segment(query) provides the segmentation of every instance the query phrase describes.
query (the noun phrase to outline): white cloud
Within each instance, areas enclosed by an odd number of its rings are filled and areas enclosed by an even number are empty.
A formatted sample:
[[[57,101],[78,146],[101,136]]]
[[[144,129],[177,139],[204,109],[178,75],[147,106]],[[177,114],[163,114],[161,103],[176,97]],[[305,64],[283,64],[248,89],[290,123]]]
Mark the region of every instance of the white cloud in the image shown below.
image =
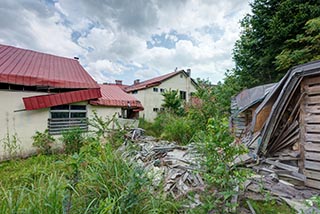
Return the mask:
[[[0,42],[4,43],[70,57],[81,56],[80,61],[96,80],[102,82],[113,80],[115,74],[118,79],[134,78],[147,78],[173,71],[175,67],[182,68],[191,68],[193,77],[209,78],[212,82],[216,82],[222,79],[224,72],[234,66],[231,55],[233,46],[239,35],[239,20],[250,10],[248,2],[240,0],[225,1],[221,0],[134,0],[120,0],[116,1],[102,0],[79,0],[75,2],[71,0],[59,0],[50,6],[43,1],[21,0],[16,1],[2,0],[0,7]],[[166,33],[165,38],[175,43],[175,48],[155,47],[147,49],[146,41],[156,42],[150,38],[156,34],[160,35]],[[72,35],[76,30],[79,35],[78,44],[72,41]],[[131,64],[135,73],[129,68]],[[187,35],[180,39],[179,35]],[[157,42],[162,45],[162,40]],[[177,34],[169,33],[173,31]]]

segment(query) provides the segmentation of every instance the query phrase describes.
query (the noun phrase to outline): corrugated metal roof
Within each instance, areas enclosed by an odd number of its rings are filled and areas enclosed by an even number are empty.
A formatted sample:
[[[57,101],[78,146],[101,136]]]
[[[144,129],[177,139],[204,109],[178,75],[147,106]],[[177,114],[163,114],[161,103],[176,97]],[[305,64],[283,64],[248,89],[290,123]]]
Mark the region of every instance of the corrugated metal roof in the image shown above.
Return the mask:
[[[182,73],[188,76],[188,74],[183,70],[179,70],[181,71],[177,71],[166,74],[161,76],[144,81],[137,84],[135,84],[126,88],[125,90],[128,92],[135,91],[135,90],[139,90],[151,87],[156,86],[160,84],[164,81],[178,74]],[[196,84],[192,78],[191,81],[195,84],[196,86]]]
[[[60,93],[36,96],[28,97],[23,98],[24,105],[26,110],[33,110],[55,106],[78,102],[86,100],[95,99],[101,97],[101,94],[100,89],[89,89],[87,90],[80,90],[69,92]]]
[[[5,83],[29,86],[47,86],[57,88],[99,88],[98,84],[93,79],[84,69],[77,60],[33,51],[0,44],[0,82]]]
[[[133,96],[123,91],[119,85],[109,84],[107,85],[100,85],[100,88],[102,97],[100,98],[96,101],[90,101],[90,104],[95,105],[113,106],[124,107],[138,108],[142,110],[143,110],[143,107],[139,100],[138,100]]]

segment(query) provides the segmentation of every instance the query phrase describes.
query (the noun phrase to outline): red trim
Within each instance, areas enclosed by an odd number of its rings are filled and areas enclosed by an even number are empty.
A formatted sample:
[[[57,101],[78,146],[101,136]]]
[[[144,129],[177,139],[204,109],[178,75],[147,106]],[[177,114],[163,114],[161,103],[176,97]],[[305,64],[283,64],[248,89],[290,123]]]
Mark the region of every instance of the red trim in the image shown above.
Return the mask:
[[[100,89],[96,88],[97,89],[80,90],[76,91],[68,92],[53,94],[44,95],[28,97],[24,97],[23,100],[25,107],[26,110],[33,110],[55,106],[60,105],[68,104],[87,100],[96,99],[101,97],[101,94]]]

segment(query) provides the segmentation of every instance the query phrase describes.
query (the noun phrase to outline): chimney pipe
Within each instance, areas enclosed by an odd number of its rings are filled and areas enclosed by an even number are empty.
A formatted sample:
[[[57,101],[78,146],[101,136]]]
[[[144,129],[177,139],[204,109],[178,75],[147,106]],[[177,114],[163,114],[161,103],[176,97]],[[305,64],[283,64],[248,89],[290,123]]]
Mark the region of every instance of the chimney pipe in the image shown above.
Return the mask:
[[[188,68],[186,72],[189,77],[191,76],[191,69],[189,67],[189,70]]]
[[[122,85],[122,80],[115,80],[116,85]]]
[[[140,83],[140,79],[136,79],[135,81],[134,79],[134,85],[139,84]]]

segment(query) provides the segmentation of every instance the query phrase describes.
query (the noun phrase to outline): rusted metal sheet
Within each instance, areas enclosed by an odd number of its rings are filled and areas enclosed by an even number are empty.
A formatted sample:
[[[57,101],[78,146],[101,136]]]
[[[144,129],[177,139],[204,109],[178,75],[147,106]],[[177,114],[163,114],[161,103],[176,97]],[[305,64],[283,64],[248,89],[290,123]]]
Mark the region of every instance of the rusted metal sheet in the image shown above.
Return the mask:
[[[93,79],[84,69],[79,63],[78,60],[62,57],[14,47],[0,44],[0,82],[27,86],[48,86],[56,88],[99,88],[98,84]]]

